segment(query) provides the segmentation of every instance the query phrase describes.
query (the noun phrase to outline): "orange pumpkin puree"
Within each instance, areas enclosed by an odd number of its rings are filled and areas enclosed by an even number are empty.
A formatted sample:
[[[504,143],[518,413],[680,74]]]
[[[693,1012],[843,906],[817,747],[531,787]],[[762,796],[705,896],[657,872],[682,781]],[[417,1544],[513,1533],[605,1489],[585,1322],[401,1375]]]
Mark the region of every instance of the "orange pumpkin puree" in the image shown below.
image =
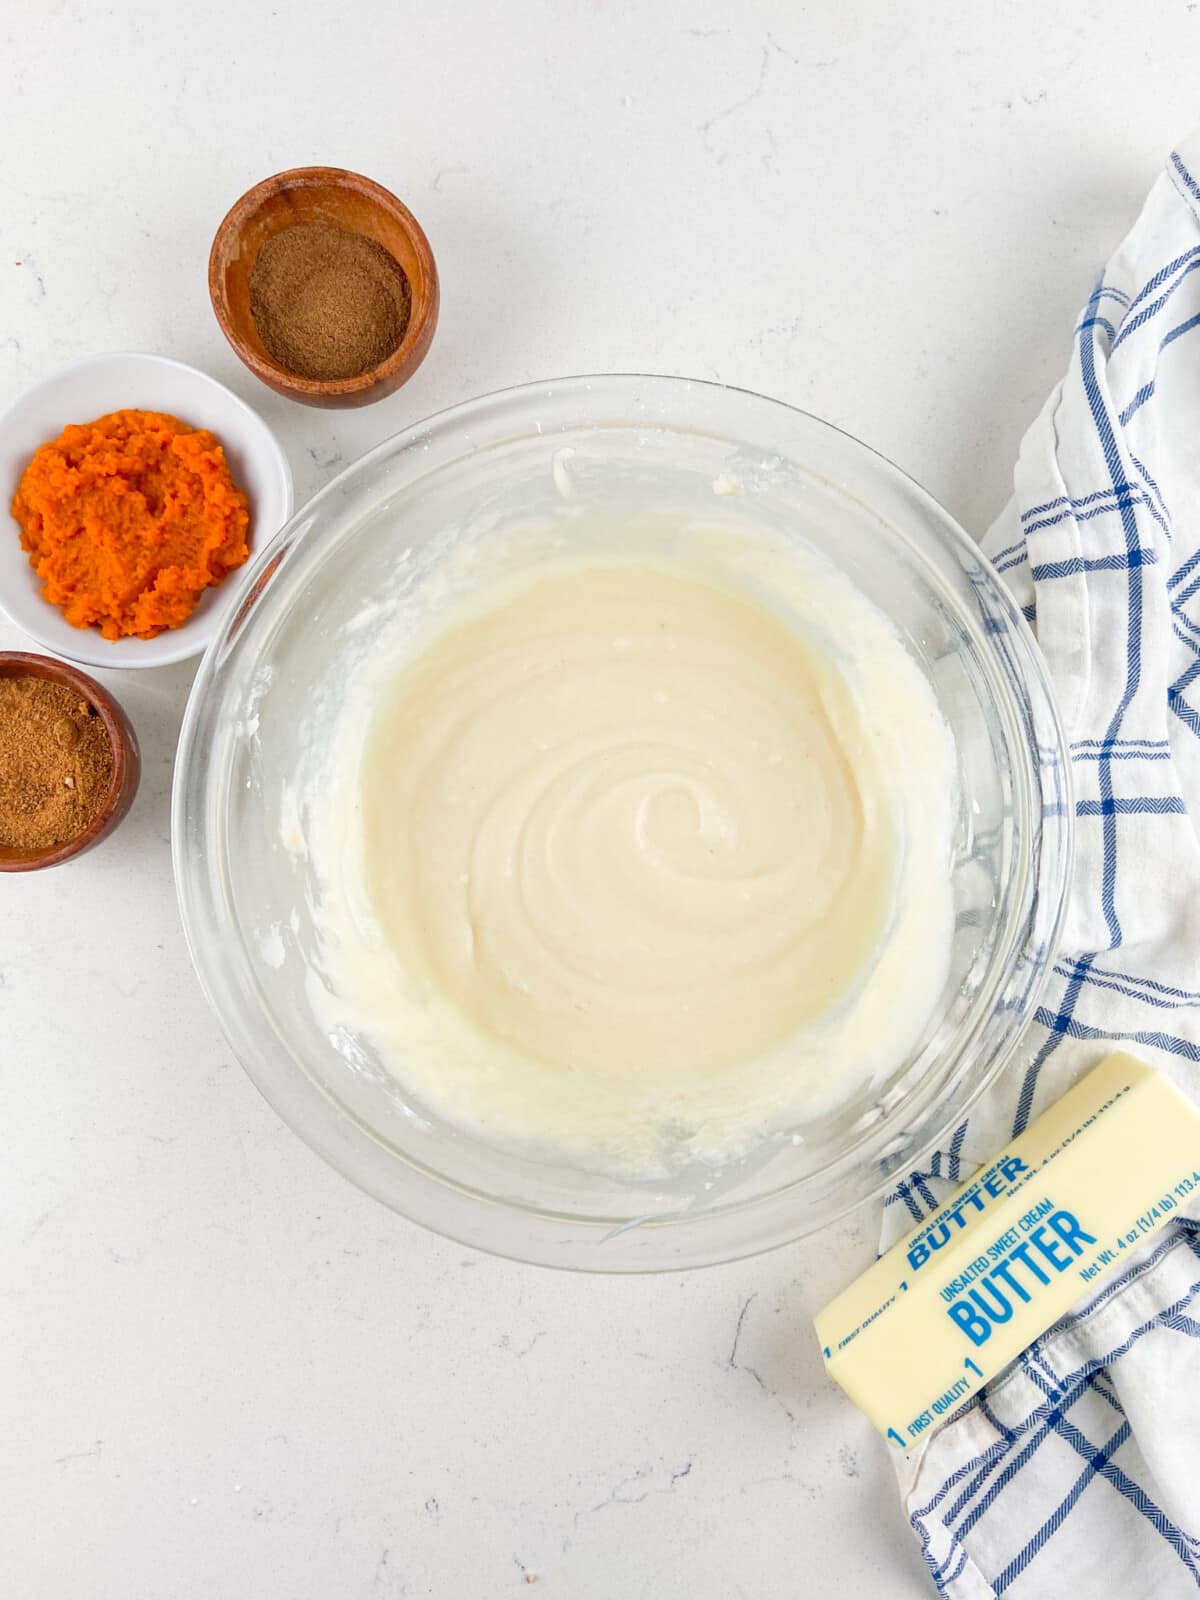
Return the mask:
[[[173,416],[143,410],[120,410],[87,424],[67,426],[56,440],[40,446],[22,477],[11,507],[32,566],[43,583],[42,593],[76,628],[96,627],[108,639],[131,635],[147,638],[186,622],[205,590],[247,560],[249,517],[247,497],[233,482],[220,441],[207,430],[195,430]]]

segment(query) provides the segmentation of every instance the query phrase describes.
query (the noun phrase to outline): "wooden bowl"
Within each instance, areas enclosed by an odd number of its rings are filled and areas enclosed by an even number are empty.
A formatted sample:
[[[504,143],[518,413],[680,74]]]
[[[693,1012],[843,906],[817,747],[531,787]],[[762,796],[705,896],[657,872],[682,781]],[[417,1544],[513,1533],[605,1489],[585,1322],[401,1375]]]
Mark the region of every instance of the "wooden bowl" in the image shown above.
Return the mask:
[[[421,226],[398,198],[366,177],[337,167],[309,167],[289,170],[261,181],[234,204],[216,232],[209,260],[209,289],[215,316],[236,354],[259,379],[282,395],[309,405],[332,408],[362,406],[391,394],[411,377],[425,356],[436,329],[440,299],[438,274],[432,252]],[[410,319],[399,347],[378,365],[355,377],[325,380],[301,377],[282,367],[266,349],[250,312],[249,280],[259,249],[274,235],[295,224],[326,224],[365,234],[386,249],[402,267],[411,285]]]
[[[91,849],[116,828],[130,808],[140,780],[140,755],[134,730],[121,707],[95,680],[65,663],[38,654],[0,651],[0,677],[36,677],[66,685],[95,708],[107,731],[113,751],[113,772],[108,792],[97,816],[87,828],[73,839],[41,850],[23,849],[0,845],[0,871],[20,872],[56,866]]]

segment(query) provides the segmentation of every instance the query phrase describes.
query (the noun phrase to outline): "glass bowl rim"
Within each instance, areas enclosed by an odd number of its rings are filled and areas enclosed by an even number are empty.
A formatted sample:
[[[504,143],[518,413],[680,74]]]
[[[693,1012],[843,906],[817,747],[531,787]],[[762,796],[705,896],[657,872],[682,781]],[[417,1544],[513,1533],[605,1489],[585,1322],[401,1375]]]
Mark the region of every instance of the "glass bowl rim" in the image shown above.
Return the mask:
[[[697,391],[734,398],[839,437],[922,505],[931,534],[982,570],[1022,649],[1022,693],[1038,692],[1049,716],[1068,800],[1063,804],[1045,962],[1028,1004],[1031,1011],[1045,981],[1063,922],[1073,849],[1070,765],[1058,708],[1032,631],[987,557],[935,497],[882,453],[826,419],[754,390],[704,379],[640,373],[598,373],[539,380],[501,388],[442,409],[389,436],[348,464],[301,507],[239,576],[196,674],[181,725],[172,795],[172,856],[181,920],[196,976],[238,1061],[272,1108],[305,1143],[352,1183],[399,1214],[446,1238],[524,1263],[595,1272],[653,1272],[724,1263],[764,1253],[830,1224],[876,1199],[915,1166],[968,1111],[1009,1062],[1021,1038],[1017,1028],[947,1114],[937,1113],[905,1154],[903,1167],[880,1171],[863,1191],[809,1220],[798,1201],[795,1219],[754,1240],[723,1246],[698,1244],[722,1219],[757,1215],[822,1177],[861,1162],[863,1139],[818,1169],[768,1192],[709,1210],[622,1221],[569,1214],[490,1195],[396,1151],[277,1044],[275,1054],[287,1064],[277,1073],[259,1041],[245,1036],[219,1001],[220,962],[211,956],[219,941],[202,939],[199,924],[205,912],[200,865],[184,843],[190,804],[207,791],[207,770],[198,734],[225,661],[259,601],[297,552],[321,538],[319,515],[355,479],[369,479],[372,467],[441,438],[458,442],[452,454],[413,474],[413,483],[474,453],[527,435],[520,428],[490,432],[482,442],[464,438],[475,424],[504,416],[537,396],[547,402],[610,393],[615,400],[633,385],[667,394]],[[651,1260],[610,1250],[607,1259],[572,1259],[636,1229],[642,1237],[670,1232],[675,1250],[688,1238],[692,1248]],[[686,419],[626,416],[547,423],[546,436],[582,428],[655,426],[721,438],[719,431],[688,427]],[[969,1048],[992,1014],[977,998],[958,1026],[962,1047],[940,1088],[966,1071]],[[1005,968],[989,958],[990,996],[999,992],[1021,954],[1016,933],[1007,940]],[[988,660],[988,677],[1002,689],[1000,710],[1012,721],[1019,701]],[[380,1151],[392,1163],[386,1182],[363,1168]],[[1043,828],[1036,794],[1029,793],[1027,825]],[[399,1168],[415,1189],[401,1198],[391,1191]],[[524,1237],[505,1237],[519,1218]],[[906,537],[861,501],[898,538]],[[838,485],[842,493],[857,499],[851,487]]]

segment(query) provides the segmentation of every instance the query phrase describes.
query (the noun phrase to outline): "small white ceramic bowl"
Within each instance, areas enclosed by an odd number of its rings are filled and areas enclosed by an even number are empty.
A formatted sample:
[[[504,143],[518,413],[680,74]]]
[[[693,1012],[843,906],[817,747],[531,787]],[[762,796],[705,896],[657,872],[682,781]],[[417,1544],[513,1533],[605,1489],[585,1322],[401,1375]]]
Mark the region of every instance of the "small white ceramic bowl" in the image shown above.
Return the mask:
[[[22,474],[39,445],[56,438],[67,423],[86,423],[118,409],[146,409],[171,414],[195,427],[211,430],[224,446],[233,478],[249,497],[251,561],[293,514],[293,485],[289,464],[276,438],[257,413],[224,386],[201,371],[169,358],[137,353],[117,353],[89,358],[62,369],[26,393],[0,421],[0,607],[17,626],[53,654],[91,666],[117,668],[159,667],[200,653],[207,645],[238,579],[236,574],[206,592],[187,623],[149,639],[130,637],[108,641],[95,629],[77,629],[39,595],[41,585],[22,546],[9,507]]]

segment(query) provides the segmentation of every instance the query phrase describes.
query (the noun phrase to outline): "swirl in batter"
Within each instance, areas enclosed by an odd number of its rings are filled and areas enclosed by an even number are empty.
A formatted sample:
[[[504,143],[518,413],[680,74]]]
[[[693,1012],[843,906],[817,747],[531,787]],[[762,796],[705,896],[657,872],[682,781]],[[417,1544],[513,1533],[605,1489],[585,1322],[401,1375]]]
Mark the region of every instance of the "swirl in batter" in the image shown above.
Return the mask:
[[[620,563],[555,570],[442,631],[391,675],[368,717],[350,794],[329,796],[325,831],[349,881],[329,895],[327,964],[337,1005],[423,1104],[487,1136],[622,1170],[661,1171],[690,1154],[719,1159],[767,1132],[828,1111],[908,1048],[935,1001],[949,953],[948,810],[952,752],[926,680],[883,619],[845,586],[839,649],[754,600],[679,567]]]

